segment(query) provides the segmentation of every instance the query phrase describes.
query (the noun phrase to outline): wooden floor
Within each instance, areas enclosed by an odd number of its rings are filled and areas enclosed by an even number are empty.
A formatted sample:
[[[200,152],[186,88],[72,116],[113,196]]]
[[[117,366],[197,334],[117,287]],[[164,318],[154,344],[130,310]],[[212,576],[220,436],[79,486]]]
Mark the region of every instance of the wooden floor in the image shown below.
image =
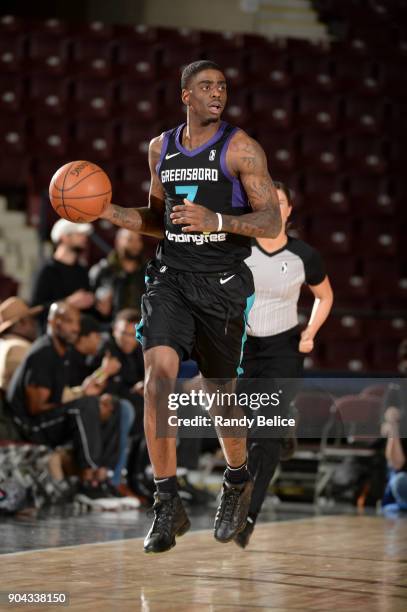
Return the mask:
[[[249,548],[242,552],[234,544],[222,545],[215,542],[210,532],[195,532],[181,538],[173,550],[165,554],[151,556],[143,554],[141,539],[4,555],[0,557],[1,590],[36,591],[42,590],[70,592],[70,611],[91,611],[193,612],[197,611],[220,612],[267,610],[278,612],[296,611],[335,612],[405,612],[407,608],[407,521],[386,519],[378,517],[331,516],[259,525]],[[13,607],[2,604],[1,610],[21,610],[23,606]],[[60,607],[47,606],[44,610],[64,610]]]

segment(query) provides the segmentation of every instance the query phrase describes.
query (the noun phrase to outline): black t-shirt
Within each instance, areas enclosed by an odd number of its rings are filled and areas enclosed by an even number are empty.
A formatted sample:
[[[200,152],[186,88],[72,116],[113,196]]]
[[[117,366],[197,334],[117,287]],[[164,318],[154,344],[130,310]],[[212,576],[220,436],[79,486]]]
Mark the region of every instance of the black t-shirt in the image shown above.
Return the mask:
[[[14,374],[10,383],[7,396],[13,414],[24,420],[31,417],[26,407],[26,389],[27,385],[49,388],[51,392],[48,403],[60,404],[64,387],[69,385],[70,371],[70,358],[69,351],[63,356],[59,355],[54,346],[52,340],[48,335],[44,335],[35,341],[23,361]]]
[[[81,385],[86,378],[93,373],[96,368],[93,365],[93,357],[84,355],[78,351],[74,348],[71,348],[69,356],[70,365],[69,376],[69,386],[73,387]]]
[[[48,308],[53,302],[64,299],[79,289],[89,290],[88,272],[86,267],[80,264],[67,265],[52,258],[44,262],[38,271],[35,277],[32,290],[31,305],[45,305],[45,310],[42,317],[43,322],[46,318]]]
[[[93,370],[100,365],[104,355],[108,352],[119,360],[122,366],[119,372],[108,380],[104,391],[123,398],[130,398],[130,389],[138,382],[144,379],[144,363],[141,345],[138,345],[132,353],[128,354],[122,351],[111,336],[107,336],[104,340],[98,355],[92,363]]]

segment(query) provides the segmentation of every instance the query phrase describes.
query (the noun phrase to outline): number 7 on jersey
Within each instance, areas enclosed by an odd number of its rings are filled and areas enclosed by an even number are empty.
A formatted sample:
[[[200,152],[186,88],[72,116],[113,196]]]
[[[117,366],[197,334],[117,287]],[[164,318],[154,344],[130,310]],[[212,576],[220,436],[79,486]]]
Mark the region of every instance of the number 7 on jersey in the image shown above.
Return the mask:
[[[198,190],[198,186],[194,185],[182,186],[183,185],[178,185],[175,187],[175,191],[177,195],[185,195],[186,199],[187,199],[192,202],[193,202],[196,196]]]

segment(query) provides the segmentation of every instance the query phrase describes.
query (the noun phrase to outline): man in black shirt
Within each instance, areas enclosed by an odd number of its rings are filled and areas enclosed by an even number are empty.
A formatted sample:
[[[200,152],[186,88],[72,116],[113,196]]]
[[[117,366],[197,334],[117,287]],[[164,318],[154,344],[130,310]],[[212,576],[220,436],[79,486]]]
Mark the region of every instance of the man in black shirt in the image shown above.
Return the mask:
[[[111,291],[112,299],[112,318],[121,310],[140,305],[145,288],[144,278],[145,272],[145,267],[143,259],[143,241],[140,235],[123,228],[117,232],[115,242],[115,250],[110,253],[107,258],[101,260],[91,268],[89,273],[90,285],[95,294],[101,287]]]
[[[86,381],[80,388],[72,389],[70,383],[70,351],[78,336],[79,330],[79,310],[63,302],[58,302],[51,306],[48,321],[48,333],[36,341],[15,373],[9,385],[8,400],[14,420],[22,436],[32,442],[46,445],[53,448],[67,442],[73,441],[76,462],[80,471],[81,484],[79,495],[80,501],[107,509],[115,504],[107,503],[112,496],[107,481],[107,470],[115,467],[118,456],[119,415],[108,402],[99,400],[99,386],[91,379]]]
[[[89,224],[80,224],[72,223],[64,219],[60,219],[54,225],[51,232],[51,239],[56,248],[52,258],[46,260],[36,274],[32,288],[31,305],[44,305],[44,314],[41,320],[45,328],[48,310],[51,303],[64,299],[68,304],[82,310],[90,308],[94,300],[93,295],[89,290],[88,269],[78,261],[86,249],[88,237],[93,227]]]

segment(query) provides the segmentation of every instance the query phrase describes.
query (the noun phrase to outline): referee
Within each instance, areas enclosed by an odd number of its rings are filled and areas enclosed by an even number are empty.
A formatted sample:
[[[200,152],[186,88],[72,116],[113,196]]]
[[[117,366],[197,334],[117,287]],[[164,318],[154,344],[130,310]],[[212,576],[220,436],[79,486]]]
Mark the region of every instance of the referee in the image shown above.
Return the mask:
[[[293,379],[302,377],[304,354],[313,351],[315,336],[329,314],[333,301],[333,294],[323,261],[319,253],[304,241],[291,237],[287,233],[287,223],[293,208],[293,193],[281,183],[275,182],[280,205],[283,227],[277,238],[257,238],[253,243],[251,256],[245,260],[253,274],[255,286],[255,302],[250,312],[242,366],[243,376],[241,389],[255,383],[254,379],[266,379],[261,391],[275,379]],[[268,486],[280,459],[281,437],[260,437],[265,434],[258,428],[250,431],[248,442],[248,468],[254,479],[254,486],[246,528],[233,538],[240,547],[246,548],[267,492]],[[301,333],[298,324],[298,304],[301,288],[305,282],[316,298],[307,327]],[[284,404],[287,409],[291,397],[287,397],[286,391]],[[293,389],[287,390],[289,395],[293,393]]]

